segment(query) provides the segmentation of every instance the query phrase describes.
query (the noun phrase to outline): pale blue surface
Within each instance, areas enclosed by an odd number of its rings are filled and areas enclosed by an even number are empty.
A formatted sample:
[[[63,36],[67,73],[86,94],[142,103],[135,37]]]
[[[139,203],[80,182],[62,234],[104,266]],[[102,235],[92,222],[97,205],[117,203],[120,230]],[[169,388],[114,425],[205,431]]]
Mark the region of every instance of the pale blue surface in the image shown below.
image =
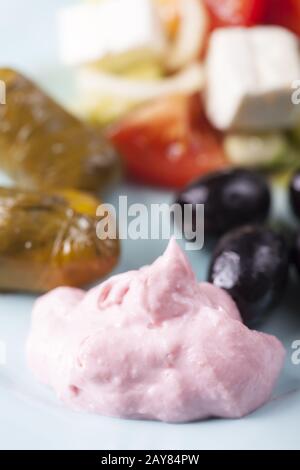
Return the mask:
[[[37,384],[26,367],[24,357],[24,346],[30,323],[30,312],[34,298],[30,296],[14,295],[0,295],[0,340],[7,342],[7,365],[0,368],[0,449],[189,449],[219,449],[300,448],[299,428],[300,418],[300,366],[291,365],[291,343],[300,338],[300,312],[298,308],[300,297],[300,282],[290,286],[286,299],[264,326],[264,330],[275,334],[284,341],[288,352],[285,370],[275,392],[276,400],[247,418],[237,421],[213,420],[201,423],[181,425],[171,425],[148,422],[132,422],[74,413],[62,407],[52,392]],[[64,2],[60,0],[9,0],[0,0],[0,44],[1,48],[0,65],[6,64],[18,66],[39,80],[62,99],[66,99],[65,93],[67,81],[57,68],[54,26],[55,8]],[[123,252],[118,271],[132,269],[153,261],[164,249],[166,242],[128,242],[123,243]],[[118,194],[127,194],[130,201],[147,203],[168,201],[172,200],[172,194],[122,185],[115,193],[107,196],[110,201],[115,200]],[[209,255],[205,251],[189,255],[199,279],[204,279]],[[276,213],[290,220],[283,194],[276,192]]]

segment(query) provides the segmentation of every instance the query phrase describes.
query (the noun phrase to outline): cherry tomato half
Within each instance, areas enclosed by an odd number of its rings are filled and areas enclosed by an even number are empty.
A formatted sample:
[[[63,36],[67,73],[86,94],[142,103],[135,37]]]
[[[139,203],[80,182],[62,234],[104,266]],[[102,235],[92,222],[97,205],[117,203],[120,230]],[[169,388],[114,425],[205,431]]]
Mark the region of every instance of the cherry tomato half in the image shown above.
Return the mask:
[[[247,26],[252,26],[261,23],[263,20],[268,0],[204,0],[212,19],[212,25],[213,29],[217,27],[234,25]]]
[[[199,97],[176,96],[160,99],[145,105],[131,113],[111,128],[108,132],[109,137],[123,158],[126,167],[130,175],[141,182],[149,184],[172,188],[180,188],[199,176],[226,166],[226,160],[223,149],[222,136],[210,126],[203,113]]]
[[[269,24],[273,24],[282,26],[292,31],[300,36],[300,0],[268,0],[268,6],[266,11],[265,22]]]

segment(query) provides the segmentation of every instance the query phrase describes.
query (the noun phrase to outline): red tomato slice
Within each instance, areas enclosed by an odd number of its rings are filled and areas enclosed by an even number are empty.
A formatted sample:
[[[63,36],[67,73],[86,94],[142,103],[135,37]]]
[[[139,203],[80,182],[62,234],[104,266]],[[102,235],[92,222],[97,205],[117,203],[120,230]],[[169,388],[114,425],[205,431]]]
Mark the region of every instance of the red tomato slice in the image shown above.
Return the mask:
[[[266,2],[269,0],[204,0],[212,18],[212,24],[213,28],[230,25],[251,26],[261,23],[264,17],[266,9]]]
[[[285,27],[300,36],[300,0],[268,0],[268,7],[266,12],[265,23],[278,25]]]
[[[222,136],[212,128],[205,118],[202,111],[199,97],[176,96],[157,100],[146,105],[132,112],[120,122],[112,127],[108,132],[109,137],[123,158],[129,174],[141,182],[149,184],[172,188],[179,188],[187,184],[200,175],[226,166],[226,161],[223,150],[222,141]]]

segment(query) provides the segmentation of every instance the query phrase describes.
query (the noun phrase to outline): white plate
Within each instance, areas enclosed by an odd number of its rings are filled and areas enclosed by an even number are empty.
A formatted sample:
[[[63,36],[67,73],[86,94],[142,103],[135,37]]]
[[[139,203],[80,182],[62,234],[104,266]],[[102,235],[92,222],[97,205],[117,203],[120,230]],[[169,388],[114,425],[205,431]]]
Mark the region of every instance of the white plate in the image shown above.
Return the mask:
[[[300,366],[293,365],[291,359],[293,341],[300,340],[300,282],[296,281],[289,286],[285,300],[264,326],[264,331],[277,335],[285,344],[287,351],[286,366],[275,392],[273,401],[250,416],[241,420],[213,420],[192,424],[176,425],[148,422],[125,421],[72,412],[62,406],[51,391],[35,382],[25,364],[24,347],[30,324],[30,314],[34,297],[22,295],[0,295],[0,341],[6,344],[7,360],[5,365],[0,366],[0,449],[7,449],[217,449],[300,449],[299,429],[300,417]],[[65,99],[66,81],[60,73],[55,60],[55,46],[53,21],[56,8],[62,0],[28,0],[24,2],[17,0],[0,0],[0,27],[1,63],[12,64],[26,70],[60,98]],[[140,267],[151,262],[161,254],[166,245],[166,241],[138,242],[124,241],[122,259],[117,272]],[[173,197],[172,193],[123,185],[113,194],[108,194],[107,199],[114,202],[119,194],[127,194],[130,202],[170,202]],[[209,254],[205,251],[188,254],[199,279],[205,279]],[[290,221],[284,194],[276,190],[275,213]],[[44,40],[39,39],[44,34]]]

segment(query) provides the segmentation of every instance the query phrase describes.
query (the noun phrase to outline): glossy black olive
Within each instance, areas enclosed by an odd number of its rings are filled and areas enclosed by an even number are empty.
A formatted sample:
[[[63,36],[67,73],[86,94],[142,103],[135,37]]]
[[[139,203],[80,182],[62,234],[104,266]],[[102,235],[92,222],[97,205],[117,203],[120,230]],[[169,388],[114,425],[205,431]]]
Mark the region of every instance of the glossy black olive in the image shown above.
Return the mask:
[[[251,325],[263,319],[265,313],[273,307],[281,298],[285,288],[288,276],[290,257],[289,249],[284,237],[271,229],[255,226],[244,226],[229,233],[222,238],[215,249],[209,272],[209,279],[213,284],[226,290],[237,303],[245,323]]]
[[[290,186],[290,197],[291,205],[296,216],[300,217],[300,170],[298,170],[294,175],[291,181]]]
[[[264,177],[254,171],[243,169],[231,169],[210,174],[202,178],[195,182],[178,195],[177,201],[182,207],[186,204],[192,204],[194,208],[198,204],[204,204],[205,215],[204,216],[205,234],[214,236],[222,234],[231,229],[247,224],[263,223],[267,218],[270,210],[271,202],[271,196],[269,187]],[[197,230],[195,218],[193,219],[193,230]]]

